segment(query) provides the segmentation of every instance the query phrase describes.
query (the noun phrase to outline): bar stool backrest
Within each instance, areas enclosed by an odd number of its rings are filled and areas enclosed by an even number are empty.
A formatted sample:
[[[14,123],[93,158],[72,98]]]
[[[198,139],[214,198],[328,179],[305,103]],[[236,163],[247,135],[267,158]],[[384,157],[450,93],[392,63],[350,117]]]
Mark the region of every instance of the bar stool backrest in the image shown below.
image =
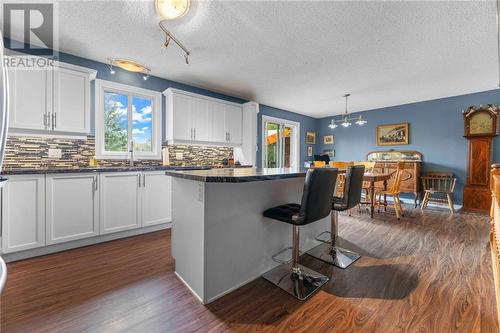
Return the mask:
[[[319,168],[317,169],[309,169],[306,176],[302,198],[300,214],[300,218],[301,224],[307,224],[321,219],[329,215],[331,211],[332,200],[338,173],[338,169],[332,168]]]
[[[405,166],[405,162],[400,160],[397,164],[397,168],[393,173],[391,181],[391,187],[389,190],[390,193],[394,193],[395,194],[400,192],[400,186],[403,179],[404,170]]]
[[[345,174],[345,178],[343,190],[343,194],[340,201],[335,202],[334,207],[335,210],[345,210],[350,209],[356,206],[360,203],[361,199],[361,195],[365,169],[364,165],[354,166],[348,167]]]

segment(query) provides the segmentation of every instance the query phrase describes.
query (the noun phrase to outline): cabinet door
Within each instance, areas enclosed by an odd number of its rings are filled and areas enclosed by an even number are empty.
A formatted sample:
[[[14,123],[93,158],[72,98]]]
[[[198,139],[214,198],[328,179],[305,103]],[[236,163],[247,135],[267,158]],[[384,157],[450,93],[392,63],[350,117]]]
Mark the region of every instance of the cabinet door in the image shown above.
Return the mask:
[[[90,86],[88,73],[84,73],[74,70],[67,69],[62,67],[58,67],[54,69],[54,106],[52,116],[52,124],[53,130],[63,132],[86,133],[90,133],[90,119],[89,92]]]
[[[9,127],[18,129],[41,130],[51,129],[48,122],[48,116],[52,109],[52,70],[48,69],[32,69],[28,70],[18,69],[11,69],[9,72],[9,92],[10,96],[9,123]]]
[[[100,214],[99,218],[100,224],[100,234],[116,232],[140,227],[141,208],[140,193],[140,173],[132,172],[134,173],[101,173],[99,177]]]
[[[200,98],[191,98],[191,114],[193,122],[193,130],[194,128],[193,139],[195,141],[209,141],[209,112],[208,101]]]
[[[143,172],[142,191],[142,226],[145,226],[157,224],[171,222],[172,203],[171,182],[171,176],[166,176],[164,172]]]
[[[227,131],[226,129],[225,104],[213,101],[209,101],[209,109],[211,130],[210,131],[210,141],[213,142],[224,143],[228,141]]]
[[[49,175],[46,179],[46,235],[47,245],[73,240],[95,236],[99,235],[98,211],[98,175],[80,174],[82,175]]]
[[[191,97],[176,93],[174,93],[172,97],[173,99],[172,103],[173,109],[173,139],[176,140],[188,140],[188,141],[193,139],[193,124],[191,112]]]
[[[242,140],[242,108],[237,106],[230,105],[226,105],[226,121],[227,131],[229,134],[229,142],[235,144],[241,144]]]
[[[10,176],[8,181],[2,191],[2,208],[3,252],[8,253],[40,247],[45,245],[45,231],[44,176]]]

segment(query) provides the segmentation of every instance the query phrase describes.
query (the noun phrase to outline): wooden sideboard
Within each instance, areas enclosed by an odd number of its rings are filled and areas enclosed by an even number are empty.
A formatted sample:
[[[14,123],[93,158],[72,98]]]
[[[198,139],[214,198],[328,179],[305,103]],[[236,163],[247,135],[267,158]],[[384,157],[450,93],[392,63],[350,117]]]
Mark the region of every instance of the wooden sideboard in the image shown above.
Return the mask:
[[[402,176],[406,178],[408,174],[410,177],[402,182],[400,188],[402,193],[410,193],[415,196],[414,203],[416,208],[421,198],[421,184],[422,154],[416,151],[402,151],[390,150],[388,151],[375,151],[367,154],[367,160],[376,162],[374,169],[374,172],[379,173],[393,173],[397,168],[397,161],[401,160],[405,161],[405,172],[407,174]],[[390,181],[388,185],[390,188]]]
[[[492,265],[496,296],[496,300],[499,322],[500,320],[500,164],[492,164],[490,186],[492,194],[491,206],[490,215],[491,213],[490,232],[490,242],[492,261]]]

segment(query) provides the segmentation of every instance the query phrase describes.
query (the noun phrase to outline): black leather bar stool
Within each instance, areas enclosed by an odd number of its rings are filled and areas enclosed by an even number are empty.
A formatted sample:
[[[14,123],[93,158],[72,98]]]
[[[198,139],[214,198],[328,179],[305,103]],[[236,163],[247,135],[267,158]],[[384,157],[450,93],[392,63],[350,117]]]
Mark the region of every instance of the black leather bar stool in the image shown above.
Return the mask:
[[[323,169],[312,169],[308,171],[305,180],[301,204],[292,203],[278,206],[266,210],[263,214],[266,217],[293,225],[292,242],[292,260],[287,262],[280,261],[282,264],[271,270],[263,274],[264,278],[289,293],[301,300],[305,300],[307,298],[329,280],[327,277],[306,267],[298,264],[299,254],[299,226],[308,224],[319,220],[329,215],[331,211],[332,199],[338,173],[337,169],[321,168]]]
[[[364,166],[359,165],[357,166],[347,167],[343,192],[343,197],[334,197],[332,202],[331,227],[331,232],[326,231],[317,236],[316,240],[324,242],[306,253],[325,262],[329,263],[341,268],[345,268],[361,257],[359,254],[349,250],[336,246],[336,240],[338,236],[338,212],[348,210],[360,204],[364,173]],[[322,235],[328,235],[329,239],[322,239]]]

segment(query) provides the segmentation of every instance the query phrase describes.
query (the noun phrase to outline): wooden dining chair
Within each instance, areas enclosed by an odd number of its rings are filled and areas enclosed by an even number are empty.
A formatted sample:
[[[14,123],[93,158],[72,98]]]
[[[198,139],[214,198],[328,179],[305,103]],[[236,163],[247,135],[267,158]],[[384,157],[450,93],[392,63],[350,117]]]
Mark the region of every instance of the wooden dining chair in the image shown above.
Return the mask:
[[[404,217],[403,208],[400,199],[400,186],[402,181],[409,179],[411,175],[404,176],[405,170],[404,171],[405,164],[404,160],[397,163],[397,169],[391,174],[390,188],[386,190],[380,190],[376,191],[376,206],[378,211],[380,211],[380,207],[382,204],[385,208],[388,203],[382,200],[382,196],[392,196],[393,200],[393,203],[398,221],[402,215]]]
[[[440,203],[447,203],[450,210],[453,215],[454,213],[453,194],[456,183],[456,179],[452,173],[440,172],[428,172],[425,176],[421,177],[424,193],[424,197],[422,201],[421,208],[422,210],[426,208],[429,201]]]
[[[365,181],[363,182],[362,191],[363,199],[361,203],[358,205],[358,209],[361,210],[361,204],[370,204],[370,182]],[[374,173],[376,162],[366,161],[358,161],[353,163],[355,164],[353,165],[363,165],[365,168],[365,173]]]
[[[345,179],[345,173],[339,173],[337,177],[337,188],[335,194],[336,196],[341,197],[343,194]],[[346,169],[351,166],[354,166],[354,162],[338,161],[330,161],[328,165],[332,168],[342,169]]]

